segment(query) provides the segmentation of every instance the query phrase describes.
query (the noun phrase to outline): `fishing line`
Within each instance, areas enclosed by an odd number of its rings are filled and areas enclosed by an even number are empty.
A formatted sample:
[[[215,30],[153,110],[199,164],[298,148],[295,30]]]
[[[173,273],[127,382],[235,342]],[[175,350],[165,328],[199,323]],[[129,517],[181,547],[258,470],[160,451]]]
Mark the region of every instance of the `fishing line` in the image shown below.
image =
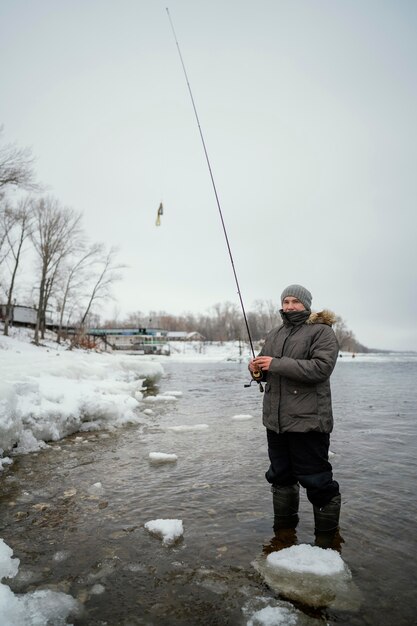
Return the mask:
[[[246,328],[253,358],[255,358],[255,353],[252,339],[238,279],[235,267],[232,253],[219,198],[205,141],[196,106],[185,65],[173,23],[168,8],[166,10],[171,27],[178,52],[189,93],[203,148],[209,172],[223,231],[233,272]],[[259,380],[260,391],[263,391],[262,385]]]

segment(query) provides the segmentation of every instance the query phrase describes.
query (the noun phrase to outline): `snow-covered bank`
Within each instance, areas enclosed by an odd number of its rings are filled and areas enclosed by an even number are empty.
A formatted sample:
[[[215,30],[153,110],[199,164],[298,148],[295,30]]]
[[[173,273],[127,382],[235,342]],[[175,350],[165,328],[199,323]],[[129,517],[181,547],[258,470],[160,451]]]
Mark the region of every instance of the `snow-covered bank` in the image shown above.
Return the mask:
[[[223,361],[244,362],[248,362],[251,357],[250,349],[247,343],[235,341],[219,342],[182,341],[169,341],[170,351],[170,356],[152,357],[162,361],[167,360],[180,362],[205,361],[219,362]]]
[[[227,362],[225,361],[247,363],[252,357],[248,343],[235,341],[221,342],[212,342],[208,343],[197,341],[170,341],[169,344],[171,351],[170,356],[157,356],[147,357],[162,362],[166,361],[185,362]],[[342,363],[387,362],[417,362],[417,352],[385,352],[353,353],[340,351],[338,361]],[[254,347],[256,354],[261,349],[261,345],[256,343]]]
[[[17,338],[0,336],[0,447],[3,453],[15,447],[15,452],[29,452],[43,447],[48,440],[57,440],[74,432],[116,427],[129,422],[140,423],[141,419],[139,408],[143,395],[143,383],[145,379],[157,380],[163,375],[163,368],[161,364],[151,360],[137,358],[127,355],[90,352],[78,350],[70,351],[51,342],[47,346],[37,347],[30,343],[30,335],[21,331]],[[8,460],[2,459],[0,466]]]
[[[338,361],[342,363],[365,363],[367,362],[371,363],[400,362],[402,363],[407,362],[417,362],[417,352],[380,352],[358,353],[344,352],[340,352]]]

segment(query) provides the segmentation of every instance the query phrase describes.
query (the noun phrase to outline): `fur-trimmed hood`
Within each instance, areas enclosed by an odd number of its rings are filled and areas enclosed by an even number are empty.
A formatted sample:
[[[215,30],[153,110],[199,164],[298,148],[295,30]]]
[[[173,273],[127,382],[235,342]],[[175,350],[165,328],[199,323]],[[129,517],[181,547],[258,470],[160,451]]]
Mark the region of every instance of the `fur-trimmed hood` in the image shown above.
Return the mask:
[[[309,317],[306,323],[309,324],[325,324],[331,326],[335,323],[337,318],[335,314],[331,310],[325,310],[318,312],[312,312]]]

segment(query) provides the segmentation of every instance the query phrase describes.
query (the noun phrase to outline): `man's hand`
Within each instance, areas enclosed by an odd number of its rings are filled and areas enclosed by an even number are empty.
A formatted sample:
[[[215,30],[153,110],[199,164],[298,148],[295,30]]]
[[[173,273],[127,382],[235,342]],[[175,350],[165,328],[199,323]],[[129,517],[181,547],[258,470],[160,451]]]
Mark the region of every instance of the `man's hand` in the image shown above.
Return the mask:
[[[249,368],[251,372],[256,372],[261,370],[265,371],[269,369],[271,361],[272,361],[273,357],[267,356],[260,356],[253,359],[251,360],[249,364]]]

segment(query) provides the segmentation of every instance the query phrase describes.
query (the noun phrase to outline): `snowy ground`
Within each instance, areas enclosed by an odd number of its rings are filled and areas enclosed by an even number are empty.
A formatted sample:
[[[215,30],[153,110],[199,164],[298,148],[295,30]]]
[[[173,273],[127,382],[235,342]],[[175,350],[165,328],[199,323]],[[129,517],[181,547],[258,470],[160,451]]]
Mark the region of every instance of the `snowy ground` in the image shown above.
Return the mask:
[[[98,353],[92,351],[68,350],[66,346],[61,347],[51,340],[45,342],[41,348],[31,344],[31,333],[21,328],[15,337],[0,337],[0,448],[5,452],[12,450],[14,454],[33,451],[44,446],[46,441],[55,441],[74,432],[116,427],[128,422],[141,422],[140,410],[143,397],[143,384],[146,379],[156,381],[164,374],[161,364],[148,360],[141,360],[127,355]]]

